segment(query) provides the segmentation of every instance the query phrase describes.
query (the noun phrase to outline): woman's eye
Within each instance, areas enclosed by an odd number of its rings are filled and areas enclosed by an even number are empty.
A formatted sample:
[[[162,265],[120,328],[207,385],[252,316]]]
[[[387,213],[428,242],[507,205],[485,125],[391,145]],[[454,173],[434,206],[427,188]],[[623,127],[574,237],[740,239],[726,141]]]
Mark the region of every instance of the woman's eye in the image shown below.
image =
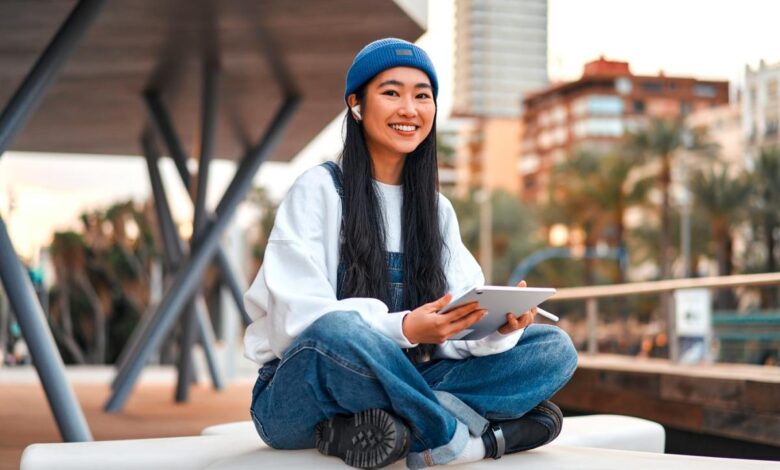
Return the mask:
[[[383,95],[394,96],[401,96],[394,90],[387,90],[382,93]]]
[[[421,93],[417,95],[418,100],[419,99],[429,99],[430,97],[430,95],[426,93]]]

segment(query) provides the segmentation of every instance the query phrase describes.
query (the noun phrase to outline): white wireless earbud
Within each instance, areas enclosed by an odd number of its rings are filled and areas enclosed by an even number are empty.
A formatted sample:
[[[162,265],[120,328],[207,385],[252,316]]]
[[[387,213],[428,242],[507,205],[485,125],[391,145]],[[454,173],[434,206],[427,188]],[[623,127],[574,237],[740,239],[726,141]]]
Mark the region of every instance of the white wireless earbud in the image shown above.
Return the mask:
[[[361,108],[359,104],[350,108],[353,113],[354,116],[357,121],[361,121],[362,120],[362,116],[360,112]]]

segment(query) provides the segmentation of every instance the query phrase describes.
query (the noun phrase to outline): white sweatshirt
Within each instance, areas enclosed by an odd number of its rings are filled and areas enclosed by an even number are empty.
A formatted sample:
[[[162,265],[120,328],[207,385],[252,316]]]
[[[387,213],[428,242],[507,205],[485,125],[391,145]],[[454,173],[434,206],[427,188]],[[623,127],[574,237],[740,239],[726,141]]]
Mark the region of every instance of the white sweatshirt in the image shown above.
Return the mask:
[[[280,204],[264,255],[264,261],[254,281],[244,296],[245,306],[253,322],[245,331],[245,356],[261,365],[275,358],[280,358],[296,337],[321,316],[334,311],[357,311],[372,328],[396,342],[402,348],[414,347],[402,333],[402,320],[408,312],[388,312],[388,308],[382,301],[372,298],[349,298],[337,300],[336,293],[340,230],[342,214],[341,201],[328,170],[320,165],[308,170],[298,178]],[[471,288],[485,283],[481,268],[462,242],[455,213],[449,199],[439,194],[439,218],[445,244],[443,264],[449,290],[455,299]],[[437,346],[434,357],[457,359],[501,353],[515,346],[524,330],[518,330],[507,335],[496,333],[480,340],[470,341],[451,340]],[[401,227],[402,187],[376,182],[383,207],[388,251],[401,252]]]

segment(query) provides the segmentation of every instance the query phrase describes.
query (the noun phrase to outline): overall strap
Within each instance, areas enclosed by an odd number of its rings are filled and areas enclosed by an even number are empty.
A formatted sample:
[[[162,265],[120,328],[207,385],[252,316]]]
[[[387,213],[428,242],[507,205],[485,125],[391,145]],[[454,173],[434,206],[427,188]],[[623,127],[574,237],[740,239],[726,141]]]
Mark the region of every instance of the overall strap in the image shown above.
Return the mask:
[[[329,161],[321,163],[321,166],[325,167],[329,172],[333,181],[333,183],[342,203],[342,225],[343,223],[343,219],[346,212],[345,207],[345,201],[343,183],[343,175],[340,167],[335,162]],[[337,297],[340,301],[343,297],[342,289],[345,272],[345,266],[340,253],[337,274],[337,282],[336,291]]]
[[[329,172],[331,176],[336,190],[340,197],[342,201],[342,208],[344,208],[344,197],[343,176],[341,168],[333,161],[326,161],[321,164],[321,166],[325,167]]]

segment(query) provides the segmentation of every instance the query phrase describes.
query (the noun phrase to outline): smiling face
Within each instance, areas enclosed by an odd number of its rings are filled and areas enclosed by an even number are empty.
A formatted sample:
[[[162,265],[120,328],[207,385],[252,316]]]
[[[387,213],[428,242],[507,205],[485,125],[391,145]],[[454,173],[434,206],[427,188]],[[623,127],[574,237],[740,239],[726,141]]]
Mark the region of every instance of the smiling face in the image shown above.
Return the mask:
[[[436,111],[430,79],[422,70],[408,67],[394,67],[381,72],[368,83],[365,90],[365,96],[361,105],[362,124],[369,152],[376,158],[380,155],[393,156],[404,156],[415,150],[431,131]],[[354,94],[349,96],[350,108],[358,103],[357,98]]]

